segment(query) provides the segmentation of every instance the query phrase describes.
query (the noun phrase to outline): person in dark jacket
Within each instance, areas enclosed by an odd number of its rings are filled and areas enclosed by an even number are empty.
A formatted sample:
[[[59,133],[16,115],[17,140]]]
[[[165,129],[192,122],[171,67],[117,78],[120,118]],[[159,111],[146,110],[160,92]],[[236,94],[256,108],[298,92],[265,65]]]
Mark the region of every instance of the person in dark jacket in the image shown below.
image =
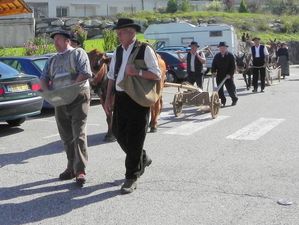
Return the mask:
[[[205,64],[206,60],[204,53],[198,51],[198,47],[199,47],[198,43],[194,41],[192,41],[190,45],[191,49],[183,59],[180,55],[180,52],[177,52],[179,57],[182,62],[187,62],[187,71],[188,75],[187,77],[187,81],[193,85],[196,81],[197,86],[202,89],[203,87],[203,64]]]
[[[282,44],[281,42],[281,48],[279,48],[276,54],[277,54],[277,65],[281,67],[281,74],[284,80],[285,78],[285,76],[289,76],[289,55],[288,51],[287,44],[283,42]]]
[[[233,77],[235,70],[236,66],[235,65],[235,59],[233,55],[233,54],[228,51],[228,45],[224,42],[220,42],[218,46],[220,52],[216,54],[213,60],[211,69],[213,74],[217,73],[216,74],[216,79],[217,85],[221,85],[220,84],[226,77],[228,75],[231,77],[227,79],[224,84],[232,100],[232,104],[233,106],[237,104],[238,99],[236,91],[236,87],[234,83]],[[223,86],[218,90],[219,97],[221,101],[222,106],[225,106],[226,102],[226,98],[224,94],[223,87]]]

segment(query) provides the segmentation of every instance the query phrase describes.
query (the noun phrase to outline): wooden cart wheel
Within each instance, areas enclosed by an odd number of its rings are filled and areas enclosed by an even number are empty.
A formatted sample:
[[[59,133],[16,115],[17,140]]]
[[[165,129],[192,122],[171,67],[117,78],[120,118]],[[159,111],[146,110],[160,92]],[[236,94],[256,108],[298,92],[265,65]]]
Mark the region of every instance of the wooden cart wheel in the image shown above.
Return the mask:
[[[210,107],[212,117],[214,120],[217,116],[219,112],[220,104],[219,96],[217,92],[213,92],[211,96]]]
[[[183,94],[179,92],[177,93],[175,93],[173,101],[173,108],[174,114],[177,118],[181,113],[182,111],[183,101],[182,103]]]

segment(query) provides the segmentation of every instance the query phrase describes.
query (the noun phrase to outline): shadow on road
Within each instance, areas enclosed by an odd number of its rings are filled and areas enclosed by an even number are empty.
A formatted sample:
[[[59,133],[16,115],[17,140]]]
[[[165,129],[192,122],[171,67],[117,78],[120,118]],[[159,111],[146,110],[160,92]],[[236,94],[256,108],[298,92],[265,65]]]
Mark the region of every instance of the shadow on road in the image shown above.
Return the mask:
[[[0,188],[0,200],[9,200],[20,197],[32,196],[31,200],[18,203],[6,203],[0,205],[0,213],[1,221],[8,225],[26,224],[41,221],[45,219],[60,216],[68,213],[75,209],[83,207],[91,204],[100,202],[121,194],[119,190],[106,190],[98,194],[91,195],[91,193],[102,190],[111,188],[120,185],[124,180],[116,180],[113,182],[107,182],[92,186],[87,186],[83,188],[79,188],[74,182],[56,185],[54,184],[60,180],[51,178],[51,179],[38,181],[13,187]],[[43,196],[35,197],[33,196],[39,194],[43,194]],[[49,186],[44,186],[48,184],[52,184]]]
[[[11,135],[22,132],[25,130],[19,127],[12,127],[7,124],[0,124],[0,137],[2,137]]]
[[[63,151],[63,146],[61,142],[62,141],[55,141],[42,146],[37,147],[32,149],[13,153],[0,154],[0,168],[11,164],[22,164],[26,163],[26,160],[37,157],[45,155],[48,155],[60,153]]]

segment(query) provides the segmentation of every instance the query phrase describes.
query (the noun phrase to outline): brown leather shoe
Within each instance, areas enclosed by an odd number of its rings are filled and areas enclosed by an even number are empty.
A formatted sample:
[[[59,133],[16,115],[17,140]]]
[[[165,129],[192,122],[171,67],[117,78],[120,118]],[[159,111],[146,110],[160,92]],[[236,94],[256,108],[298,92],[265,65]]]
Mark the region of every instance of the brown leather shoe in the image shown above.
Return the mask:
[[[122,186],[120,192],[121,190],[121,194],[129,194],[133,192],[137,187],[137,179],[126,179],[123,185]]]
[[[85,183],[86,181],[86,175],[84,171],[79,171],[81,172],[77,172],[76,177],[76,183],[80,186],[82,187]]]
[[[59,175],[59,179],[62,180],[69,180],[74,178],[75,176],[74,172],[72,171],[74,170],[67,169]]]

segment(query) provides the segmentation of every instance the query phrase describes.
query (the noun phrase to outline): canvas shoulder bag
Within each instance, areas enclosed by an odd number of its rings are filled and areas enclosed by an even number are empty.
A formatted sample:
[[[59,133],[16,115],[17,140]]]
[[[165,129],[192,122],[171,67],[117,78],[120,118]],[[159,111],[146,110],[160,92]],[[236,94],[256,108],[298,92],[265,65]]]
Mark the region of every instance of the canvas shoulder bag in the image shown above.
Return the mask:
[[[145,107],[149,107],[155,103],[156,103],[158,99],[159,99],[161,94],[160,92],[161,88],[159,86],[160,83],[159,80],[151,80],[145,79],[139,76],[126,76],[126,74],[124,78],[119,84],[119,86],[124,89],[124,90],[134,101],[140,105]],[[135,49],[129,57],[128,62],[128,64],[134,64],[137,70],[147,70],[146,63],[145,65],[144,59],[136,59],[136,57],[141,47],[141,45],[145,44],[146,46],[146,43],[137,42],[136,44],[136,48]]]

